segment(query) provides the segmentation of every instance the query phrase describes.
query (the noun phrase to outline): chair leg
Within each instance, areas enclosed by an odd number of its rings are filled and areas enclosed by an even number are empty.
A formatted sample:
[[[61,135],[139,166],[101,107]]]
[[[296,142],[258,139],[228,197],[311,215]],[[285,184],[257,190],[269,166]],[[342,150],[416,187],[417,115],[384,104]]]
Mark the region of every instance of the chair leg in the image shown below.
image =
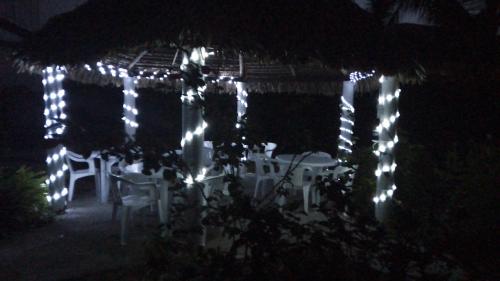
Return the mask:
[[[68,201],[70,201],[71,202],[73,198],[74,190],[76,179],[77,178],[73,177],[70,176],[69,188],[68,197]]]
[[[307,213],[308,213],[309,201],[309,197],[310,185],[307,185],[303,186],[303,194],[304,208],[304,212]]]
[[[131,208],[127,206],[123,206],[121,220],[121,234],[120,239],[121,245],[126,245],[127,235],[128,220],[129,220]]]
[[[116,219],[116,217],[118,206],[118,205],[119,204],[113,203],[112,216],[112,221],[113,223]]]

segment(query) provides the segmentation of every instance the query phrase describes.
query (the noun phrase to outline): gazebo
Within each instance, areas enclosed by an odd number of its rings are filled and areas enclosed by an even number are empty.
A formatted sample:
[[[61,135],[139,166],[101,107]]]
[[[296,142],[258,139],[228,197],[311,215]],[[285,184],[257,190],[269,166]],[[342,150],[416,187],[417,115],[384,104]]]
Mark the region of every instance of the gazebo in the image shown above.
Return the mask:
[[[416,81],[422,78],[422,69],[445,73],[454,66],[453,60],[465,53],[462,36],[436,27],[411,25],[384,26],[379,20],[350,1],[300,1],[292,4],[287,1],[175,1],[91,0],[74,11],[55,17],[41,30],[27,37],[16,48],[16,64],[20,70],[42,75],[47,133],[45,138],[54,141],[54,146],[66,128],[61,121],[66,119],[63,82],[66,78],[86,83],[124,87],[123,119],[127,136],[133,141],[138,125],[136,117],[139,112],[135,105],[138,88],[161,87],[182,92],[182,135],[180,142],[183,158],[192,173],[185,178],[188,184],[203,180],[204,176],[201,161],[205,127],[209,125],[202,118],[204,92],[211,91],[236,95],[238,108],[235,125],[245,115],[248,92],[274,93],[290,92],[341,96],[340,134],[337,142],[340,162],[351,152],[354,117],[353,95],[355,91],[380,88],[377,112],[380,123],[375,129],[377,136],[375,153],[380,159],[376,170],[377,186],[373,201],[376,205],[376,216],[382,221],[384,217],[384,207],[396,189],[394,174],[397,166],[393,150],[398,141],[396,126],[399,113],[397,105],[400,94],[399,83]],[[51,192],[48,198],[53,204],[60,204],[67,192],[63,184],[66,167],[61,160],[67,150],[60,144],[48,152],[47,160],[49,177],[47,183]]]

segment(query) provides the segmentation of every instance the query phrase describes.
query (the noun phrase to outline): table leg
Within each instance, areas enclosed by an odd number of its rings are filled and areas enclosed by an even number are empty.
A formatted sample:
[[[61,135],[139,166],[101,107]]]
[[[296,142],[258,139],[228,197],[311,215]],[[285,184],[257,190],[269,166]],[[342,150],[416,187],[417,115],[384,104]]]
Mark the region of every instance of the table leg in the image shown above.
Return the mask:
[[[164,180],[161,180],[159,186],[160,196],[158,209],[159,213],[160,221],[162,224],[166,224],[168,221],[168,202],[169,198],[168,189],[168,182]]]
[[[108,201],[109,193],[109,185],[108,176],[107,165],[107,161],[101,158],[100,161],[100,175],[101,191],[100,198],[102,203],[106,203]]]

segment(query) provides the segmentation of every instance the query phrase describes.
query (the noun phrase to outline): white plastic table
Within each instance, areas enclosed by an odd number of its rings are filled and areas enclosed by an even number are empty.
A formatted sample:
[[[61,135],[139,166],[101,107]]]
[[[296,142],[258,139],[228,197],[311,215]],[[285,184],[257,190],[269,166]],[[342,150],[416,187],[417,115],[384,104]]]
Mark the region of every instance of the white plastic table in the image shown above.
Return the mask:
[[[301,166],[305,166],[313,168],[317,168],[332,167],[337,165],[337,160],[330,157],[313,155],[309,155],[302,160],[299,165]],[[286,154],[276,155],[276,160],[281,163],[286,164],[297,164],[304,156],[302,155]]]

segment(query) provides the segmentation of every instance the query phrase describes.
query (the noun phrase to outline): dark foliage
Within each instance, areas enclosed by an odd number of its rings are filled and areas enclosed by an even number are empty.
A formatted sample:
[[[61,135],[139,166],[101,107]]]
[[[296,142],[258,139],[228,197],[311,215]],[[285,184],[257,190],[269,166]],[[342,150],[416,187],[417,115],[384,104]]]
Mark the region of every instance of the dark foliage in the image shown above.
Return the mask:
[[[2,203],[0,206],[0,237],[4,237],[18,231],[44,224],[51,221],[53,215],[46,200],[47,189],[43,187],[44,179],[44,173],[34,172],[24,166],[16,170],[4,168],[0,168],[0,200]]]

